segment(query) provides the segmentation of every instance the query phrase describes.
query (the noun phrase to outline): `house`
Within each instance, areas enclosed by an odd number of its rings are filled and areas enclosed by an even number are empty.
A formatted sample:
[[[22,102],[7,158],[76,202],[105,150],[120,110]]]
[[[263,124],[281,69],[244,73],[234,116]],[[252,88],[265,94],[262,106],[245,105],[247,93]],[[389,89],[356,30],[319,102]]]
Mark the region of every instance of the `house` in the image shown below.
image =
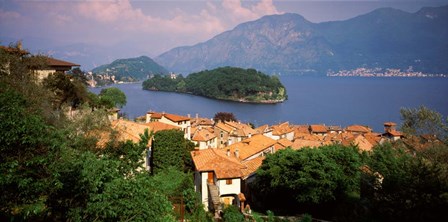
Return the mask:
[[[277,144],[277,141],[263,135],[259,134],[254,136],[253,136],[242,141],[231,145],[224,148],[238,159],[243,161],[244,160],[249,160],[255,158],[259,156],[264,156],[269,153],[275,153],[274,145]]]
[[[193,131],[191,141],[196,145],[199,150],[210,148],[217,148],[217,138],[212,128],[205,128],[199,127]]]
[[[372,129],[366,126],[356,125],[350,125],[352,126],[348,126],[345,128],[345,132],[348,132],[354,134],[362,134],[371,133],[372,131]]]
[[[46,78],[51,74],[55,73],[56,72],[65,72],[70,70],[74,67],[78,67],[81,65],[62,60],[56,59],[49,57],[45,57],[46,67],[40,69],[34,70],[35,73],[39,82]]]
[[[403,133],[395,129],[396,125],[396,123],[392,122],[385,122],[384,124],[384,128],[385,132],[382,135],[382,137],[389,141],[396,141],[403,138]]]
[[[290,127],[289,122],[285,122],[280,124],[272,126],[272,139],[277,140],[283,138],[285,138],[291,141],[294,139],[294,133],[295,129],[291,126]]]
[[[325,136],[327,134],[328,130],[328,128],[324,125],[310,125],[309,128],[310,133],[312,134]]]
[[[212,212],[219,213],[222,204],[228,205],[232,204],[235,205],[239,205],[239,195],[241,192],[241,181],[244,174],[243,171],[245,167],[236,157],[221,149],[206,149],[202,150],[197,150],[190,152],[194,163],[195,171],[194,177],[195,191],[200,193],[200,198],[205,208]]]
[[[268,127],[270,126],[266,124],[261,126],[260,126],[256,128],[255,127],[256,134],[261,134],[266,136],[272,138],[272,131],[273,131],[271,127]]]
[[[108,141],[122,142],[131,141],[135,143],[139,142],[141,138],[140,135],[144,134],[145,130],[148,130],[148,132],[151,132],[151,128],[142,124],[140,124],[127,120],[119,119],[111,122],[111,128],[116,132],[110,132],[106,131],[100,132],[95,132],[99,137],[97,144],[98,147],[106,148]],[[147,149],[142,155],[142,159],[144,159],[144,164],[141,169],[149,170],[150,164],[150,154],[151,144],[152,140],[150,139],[147,145]]]
[[[219,122],[215,124],[214,129],[215,134],[217,137],[218,148],[223,148],[231,144],[230,136],[233,130],[231,127],[221,122]]]
[[[172,114],[164,113],[160,113],[149,111],[151,112],[147,112],[146,117],[146,123],[153,122],[159,122],[167,124],[174,126],[180,127],[180,129],[184,132],[184,136],[187,140],[191,138],[191,125],[190,118],[188,117]]]
[[[336,134],[342,133],[343,130],[341,126],[327,126],[328,132],[331,133],[338,133]]]

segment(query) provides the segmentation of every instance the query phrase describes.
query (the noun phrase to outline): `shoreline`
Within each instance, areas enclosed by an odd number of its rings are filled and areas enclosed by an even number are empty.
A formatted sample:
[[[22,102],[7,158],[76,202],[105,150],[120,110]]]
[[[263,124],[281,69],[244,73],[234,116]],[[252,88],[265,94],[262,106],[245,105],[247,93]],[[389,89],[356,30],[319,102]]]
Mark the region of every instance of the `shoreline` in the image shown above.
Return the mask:
[[[153,89],[146,89],[142,88],[143,90],[159,92],[167,92],[183,94],[187,94],[191,95],[198,96],[211,99],[216,100],[226,101],[239,103],[254,104],[268,104],[273,105],[277,104],[282,103],[287,100],[287,98],[280,100],[272,100],[252,101],[248,101],[244,99],[218,98],[207,96],[194,94],[189,92],[169,91]]]

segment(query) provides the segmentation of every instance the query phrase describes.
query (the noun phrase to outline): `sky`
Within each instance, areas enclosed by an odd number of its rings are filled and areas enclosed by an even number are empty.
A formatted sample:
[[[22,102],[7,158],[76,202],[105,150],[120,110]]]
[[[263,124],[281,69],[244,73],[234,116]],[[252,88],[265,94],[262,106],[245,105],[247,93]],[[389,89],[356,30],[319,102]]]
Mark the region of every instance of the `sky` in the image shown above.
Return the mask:
[[[346,1],[298,0],[195,0],[170,0],[166,1],[156,0],[18,0],[0,0],[0,44],[7,45],[13,40],[23,40],[23,45],[34,50],[47,50],[52,47],[81,43],[105,47],[132,48],[136,54],[143,54],[153,57],[175,47],[196,44],[207,40],[244,22],[255,20],[266,15],[289,13],[298,13],[310,21],[317,23],[328,21],[343,20],[349,19],[382,7],[391,7],[410,12],[416,12],[422,7],[448,5],[448,0],[404,1],[379,0],[375,1],[359,0]]]

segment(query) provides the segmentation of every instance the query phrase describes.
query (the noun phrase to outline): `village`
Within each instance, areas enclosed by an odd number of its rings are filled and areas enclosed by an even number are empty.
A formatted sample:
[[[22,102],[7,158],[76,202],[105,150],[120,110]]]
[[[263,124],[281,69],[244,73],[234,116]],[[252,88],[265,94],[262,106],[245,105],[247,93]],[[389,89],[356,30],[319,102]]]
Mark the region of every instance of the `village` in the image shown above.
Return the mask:
[[[194,117],[190,115],[184,116],[169,113],[149,111],[143,116],[134,121],[118,118],[118,109],[109,116],[112,128],[119,133],[118,138],[123,141],[130,140],[136,142],[140,141],[140,135],[146,130],[154,132],[165,130],[179,130],[183,132],[185,138],[193,142],[196,147],[191,153],[194,164],[194,179],[195,191],[199,193],[204,209],[216,214],[222,211],[222,207],[226,205],[237,205],[242,212],[250,210],[250,206],[245,205],[245,201],[250,198],[249,184],[254,181],[257,169],[261,166],[267,154],[272,154],[279,150],[289,148],[296,150],[306,147],[316,148],[324,145],[339,144],[346,146],[353,145],[358,147],[360,151],[371,151],[375,145],[399,140],[403,137],[403,133],[396,130],[396,123],[390,122],[384,122],[384,132],[374,132],[368,126],[352,125],[343,128],[339,126],[315,125],[297,125],[285,122],[270,126],[264,125],[254,128],[249,124],[233,121],[214,121],[213,119],[200,117],[197,113]],[[150,171],[151,147],[151,142],[148,146],[147,157],[145,161],[145,168]]]

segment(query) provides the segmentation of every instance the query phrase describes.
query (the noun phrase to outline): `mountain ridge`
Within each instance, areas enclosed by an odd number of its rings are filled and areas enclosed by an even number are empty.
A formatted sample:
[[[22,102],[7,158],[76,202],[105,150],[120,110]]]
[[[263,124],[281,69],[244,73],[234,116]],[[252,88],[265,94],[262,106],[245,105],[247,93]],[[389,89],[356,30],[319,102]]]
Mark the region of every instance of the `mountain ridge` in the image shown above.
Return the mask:
[[[174,48],[153,59],[171,71],[188,74],[192,72],[224,66],[235,66],[245,68],[254,68],[267,73],[304,74],[323,74],[330,70],[352,69],[362,67],[398,68],[403,69],[413,66],[414,70],[432,73],[444,72],[448,74],[448,65],[442,61],[447,61],[448,45],[444,39],[448,39],[448,21],[443,19],[448,17],[448,6],[440,7],[425,7],[414,13],[391,8],[380,8],[366,14],[342,21],[315,23],[310,22],[300,15],[293,13],[277,15],[264,16],[257,20],[243,23],[208,40],[191,46],[183,46]]]

